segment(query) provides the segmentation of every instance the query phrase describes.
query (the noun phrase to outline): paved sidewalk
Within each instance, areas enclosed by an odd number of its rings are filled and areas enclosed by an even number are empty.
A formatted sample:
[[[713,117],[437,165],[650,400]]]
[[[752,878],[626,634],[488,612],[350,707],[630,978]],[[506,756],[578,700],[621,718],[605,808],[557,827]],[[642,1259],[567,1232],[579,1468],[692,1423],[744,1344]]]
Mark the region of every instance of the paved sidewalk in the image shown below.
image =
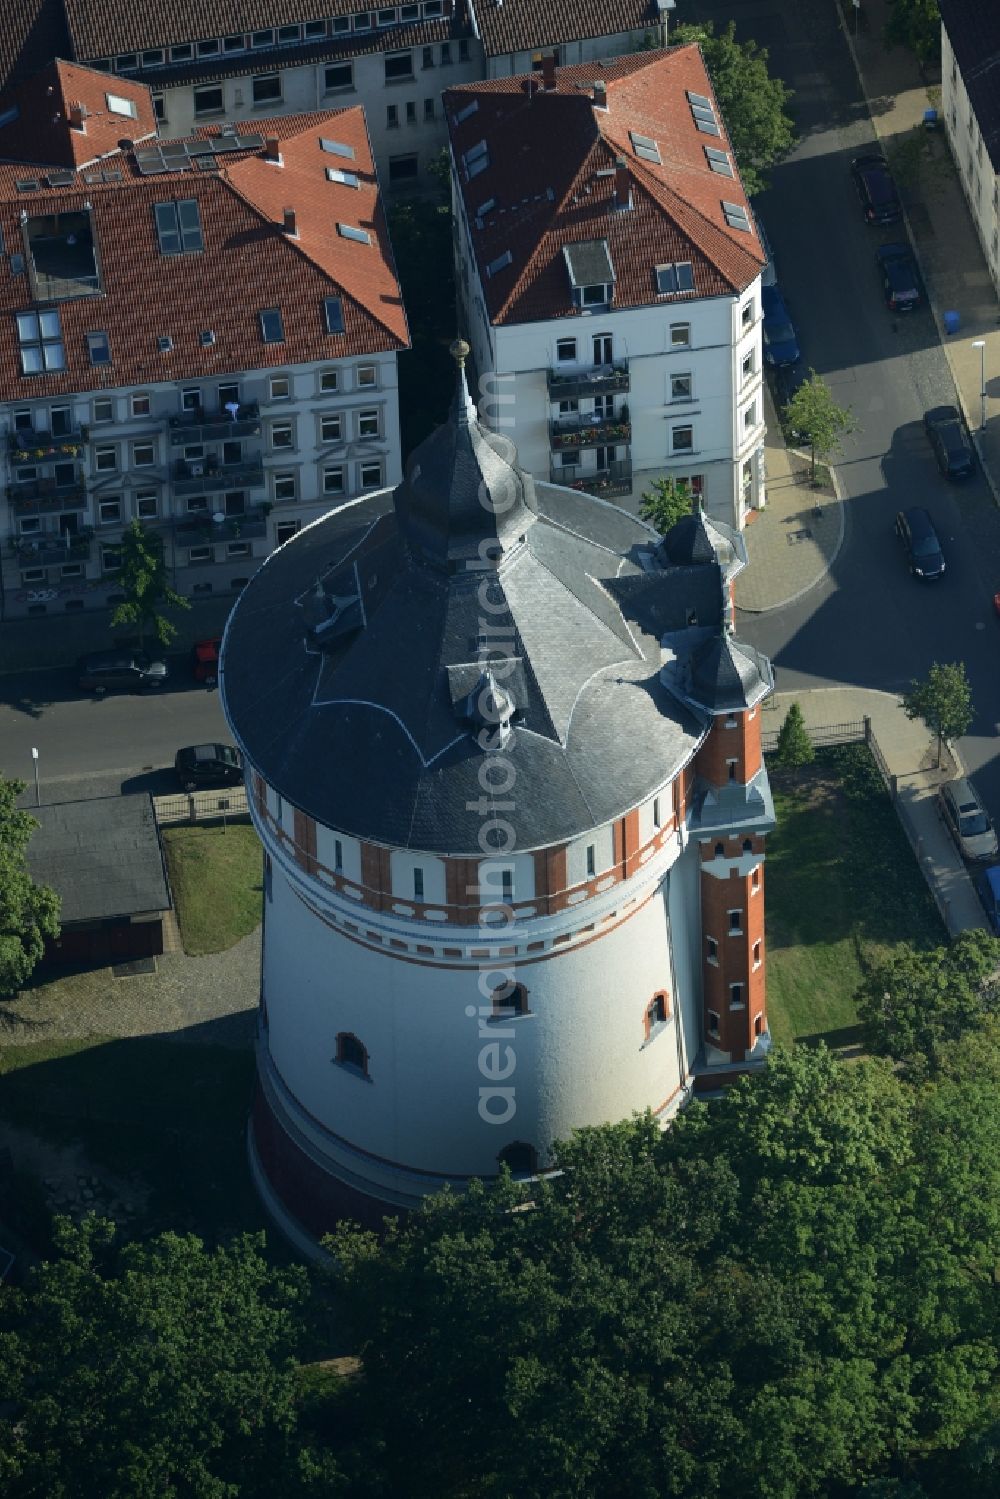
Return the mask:
[[[0,621],[0,675],[70,665],[81,655],[127,644],[133,633],[128,630],[110,630],[111,610],[93,610],[71,615],[38,617]],[[235,598],[221,596],[193,601],[189,610],[178,609],[167,611],[177,627],[177,634],[167,651],[169,655],[187,654],[196,641],[221,634]]]
[[[745,533],[750,566],[736,580],[735,596],[737,608],[749,612],[763,612],[789,604],[816,585],[827,572],[842,543],[846,517],[832,469],[834,489],[814,490],[809,483],[809,459],[786,447],[769,389],[765,385],[766,453],[766,507],[751,514]]]
[[[962,773],[962,764],[946,752],[942,769],[936,767],[936,740],[919,721],[908,720],[896,695],[879,691],[845,687],[776,693],[769,701],[766,728],[778,729],[792,701],[799,702],[808,729],[870,719],[875,739],[891,774],[896,778],[899,817],[951,936],[964,930],[988,928],[984,913],[968,871],[937,811],[936,792],[940,783]]]
[[[866,31],[856,39],[847,34],[878,140],[894,166],[908,230],[922,270],[930,302],[960,400],[995,498],[1000,502],[1000,305],[945,136],[943,118],[936,131],[927,132],[923,124],[925,110],[935,107],[941,116],[940,88],[929,87],[914,56],[901,46],[887,51],[881,39],[888,9],[887,0],[865,0]],[[978,339],[986,340],[987,426],[981,433],[981,352],[971,346]],[[955,310],[961,319],[957,334],[945,332],[943,313]]]

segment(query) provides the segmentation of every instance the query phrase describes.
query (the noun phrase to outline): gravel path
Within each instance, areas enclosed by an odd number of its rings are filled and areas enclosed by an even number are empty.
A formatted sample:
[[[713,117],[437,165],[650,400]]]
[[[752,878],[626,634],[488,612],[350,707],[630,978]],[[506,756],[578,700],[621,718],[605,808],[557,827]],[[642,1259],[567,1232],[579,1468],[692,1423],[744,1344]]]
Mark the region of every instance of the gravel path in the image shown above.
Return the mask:
[[[173,1040],[244,1047],[252,1044],[259,990],[260,928],[226,951],[197,958],[171,952],[157,959],[154,974],[116,978],[110,968],[76,974],[32,987],[0,1005],[0,1045],[23,1045],[45,1040],[95,1037],[169,1036]]]

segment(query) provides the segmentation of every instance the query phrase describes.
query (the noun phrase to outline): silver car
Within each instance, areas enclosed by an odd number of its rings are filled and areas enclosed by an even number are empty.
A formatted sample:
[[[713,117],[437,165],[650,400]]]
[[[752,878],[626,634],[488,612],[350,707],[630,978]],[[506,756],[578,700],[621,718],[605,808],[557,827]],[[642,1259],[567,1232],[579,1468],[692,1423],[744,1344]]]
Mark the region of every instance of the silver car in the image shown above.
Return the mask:
[[[942,785],[939,792],[939,809],[963,857],[970,860],[983,860],[997,857],[998,839],[992,823],[970,782],[963,778]]]

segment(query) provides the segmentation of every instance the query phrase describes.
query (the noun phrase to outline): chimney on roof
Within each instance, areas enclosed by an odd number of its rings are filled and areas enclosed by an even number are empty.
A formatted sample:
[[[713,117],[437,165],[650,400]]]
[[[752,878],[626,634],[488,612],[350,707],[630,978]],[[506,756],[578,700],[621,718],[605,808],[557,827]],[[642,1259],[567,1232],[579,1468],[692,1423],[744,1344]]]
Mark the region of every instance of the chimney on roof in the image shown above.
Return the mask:
[[[69,124],[72,129],[86,133],[86,112],[82,103],[74,103],[69,106]]]
[[[593,103],[595,108],[605,110],[608,108],[607,96],[607,88],[604,80],[595,80],[593,84]]]
[[[288,207],[283,209],[283,229],[285,234],[291,237],[298,237],[296,217],[296,212],[294,208]]]
[[[541,64],[542,86],[545,91],[553,91],[556,87],[556,58],[555,54],[550,53],[542,55]]]
[[[268,137],[265,142],[264,160],[279,166],[283,165],[280,149],[280,144],[277,137]]]
[[[620,210],[632,208],[631,186],[631,180],[626,162],[623,157],[617,157],[615,164],[614,193],[615,197],[615,207]]]

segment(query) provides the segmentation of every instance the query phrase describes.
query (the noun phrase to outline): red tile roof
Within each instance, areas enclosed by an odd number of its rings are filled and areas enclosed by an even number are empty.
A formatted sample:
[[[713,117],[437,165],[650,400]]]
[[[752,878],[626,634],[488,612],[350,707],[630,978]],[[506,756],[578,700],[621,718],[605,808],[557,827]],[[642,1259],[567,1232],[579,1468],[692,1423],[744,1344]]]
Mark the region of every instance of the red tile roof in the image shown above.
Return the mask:
[[[491,321],[511,323],[575,316],[562,247],[581,242],[606,240],[615,271],[614,308],[684,302],[684,296],[658,297],[654,277],[656,264],[691,261],[695,286],[687,298],[732,295],[752,283],[766,260],[757,236],[728,226],[722,201],[747,207],[741,181],[711,171],[704,147],[731,152],[718,111],[721,135],[704,134],[696,128],[686,91],[715,99],[698,46],[688,46],[556,70],[556,88],[544,92],[539,74],[455,87],[444,95],[455,159],[485,140],[490,165],[460,185]],[[631,208],[622,212],[615,201],[615,163],[623,158],[629,178]],[[633,147],[630,130],[656,141],[663,164],[641,160]],[[595,109],[590,90],[596,78],[606,81],[607,109]],[[511,264],[488,276],[485,269],[510,251]],[[458,124],[454,116],[475,99],[477,110]],[[480,218],[478,209],[491,199],[497,205]]]
[[[0,91],[18,84],[40,69],[53,57],[68,54],[70,50],[62,0],[4,0],[0,30]]]
[[[662,19],[657,0],[501,0],[471,0],[478,32],[488,57],[519,51],[536,49],[581,39],[635,33],[637,45],[648,31],[652,31],[654,40],[659,40],[658,25]]]
[[[117,149],[122,139],[138,140],[156,134],[157,127],[149,89],[145,85],[62,61],[53,61],[27,83],[0,98],[0,112],[16,105],[18,116],[0,129],[0,160],[27,161],[72,167],[82,165]],[[71,126],[71,111],[74,105],[82,106],[85,113],[82,130]],[[128,101],[134,109],[133,116],[110,107],[108,99]]]
[[[74,185],[52,189],[35,168],[0,165],[0,228],[9,257],[23,246],[21,212],[36,216],[90,209],[100,262],[101,294],[58,301],[67,365],[66,371],[25,377],[21,372],[14,312],[37,307],[27,274],[0,276],[0,400],[19,400],[96,388],[206,378],[234,372],[407,348],[407,327],[362,109],[356,108],[263,120],[257,128],[281,141],[282,167],[268,164],[261,149],[219,154],[218,167],[141,176],[132,152],[118,152],[93,169],[78,171]],[[159,251],[153,204],[188,198],[198,200],[205,251],[167,256]],[[286,341],[264,344],[259,327],[259,311],[280,307]],[[91,366],[85,334],[97,331],[108,333],[113,361],[110,367]],[[345,334],[329,336],[323,324],[323,298],[341,296]],[[340,237],[338,221],[366,229],[373,237],[369,246]],[[326,180],[328,166],[358,173],[359,188]],[[353,150],[353,159],[324,152],[320,139],[339,141]],[[285,208],[295,209],[298,238],[290,238],[282,228]],[[40,184],[29,193],[16,186],[27,178]],[[170,352],[157,351],[161,336],[173,339]],[[212,330],[215,342],[202,346],[201,331]]]

